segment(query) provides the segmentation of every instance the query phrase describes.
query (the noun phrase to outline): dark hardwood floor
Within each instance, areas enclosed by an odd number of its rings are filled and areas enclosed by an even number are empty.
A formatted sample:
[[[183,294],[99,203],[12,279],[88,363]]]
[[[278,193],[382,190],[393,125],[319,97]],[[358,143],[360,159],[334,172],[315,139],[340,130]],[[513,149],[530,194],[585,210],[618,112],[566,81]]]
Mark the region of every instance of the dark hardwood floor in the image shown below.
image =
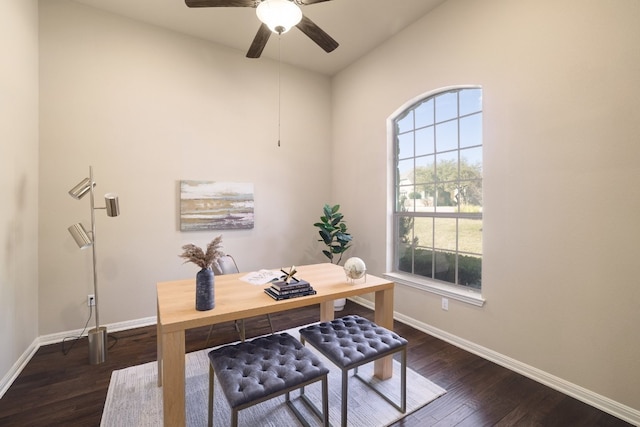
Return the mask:
[[[447,390],[446,394],[398,422],[393,426],[564,426],[630,426],[623,421],[488,361],[396,321],[394,330],[409,341],[408,366]],[[41,347],[0,401],[0,426],[99,426],[112,370],[156,360],[156,327],[146,327],[110,334],[110,349],[107,363],[93,366],[89,364],[86,338],[77,342],[65,356],[60,343]],[[320,320],[317,305],[272,316],[274,328],[282,330]],[[218,345],[236,340],[237,336],[232,322],[215,326],[215,334],[210,345]],[[205,346],[208,327],[187,331],[186,341],[187,351],[199,350]],[[247,335],[252,336],[268,333],[266,317],[247,320]],[[373,319],[371,310],[349,301],[340,315],[356,314]],[[65,351],[72,343],[66,342]]]

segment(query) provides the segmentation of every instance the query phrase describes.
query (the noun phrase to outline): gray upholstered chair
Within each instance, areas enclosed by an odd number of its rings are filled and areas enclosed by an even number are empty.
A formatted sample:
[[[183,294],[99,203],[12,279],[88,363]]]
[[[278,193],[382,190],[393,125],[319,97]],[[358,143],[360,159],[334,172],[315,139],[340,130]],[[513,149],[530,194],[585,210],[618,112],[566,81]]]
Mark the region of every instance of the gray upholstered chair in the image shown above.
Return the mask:
[[[235,260],[232,256],[227,254],[217,259],[217,271],[214,272],[217,274],[230,274],[239,273],[239,269]]]
[[[227,254],[217,259],[217,265],[214,263],[214,273],[220,275],[239,273],[239,269],[235,260],[232,256]],[[234,322],[237,331],[240,337],[241,341],[245,341],[246,336],[245,323],[245,318]],[[267,318],[272,335],[274,332],[271,317],[267,313]],[[209,347],[209,342],[214,325],[211,325],[205,346]]]

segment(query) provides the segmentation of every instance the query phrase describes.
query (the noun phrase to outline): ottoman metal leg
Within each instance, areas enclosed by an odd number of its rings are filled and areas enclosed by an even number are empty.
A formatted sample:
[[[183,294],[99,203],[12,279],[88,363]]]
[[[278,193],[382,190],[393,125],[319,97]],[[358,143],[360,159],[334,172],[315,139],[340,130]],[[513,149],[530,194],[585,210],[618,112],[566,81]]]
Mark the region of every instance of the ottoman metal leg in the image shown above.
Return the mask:
[[[343,368],[342,373],[342,387],[341,394],[342,392],[341,407],[341,426],[346,427],[347,423],[348,406],[348,370]]]

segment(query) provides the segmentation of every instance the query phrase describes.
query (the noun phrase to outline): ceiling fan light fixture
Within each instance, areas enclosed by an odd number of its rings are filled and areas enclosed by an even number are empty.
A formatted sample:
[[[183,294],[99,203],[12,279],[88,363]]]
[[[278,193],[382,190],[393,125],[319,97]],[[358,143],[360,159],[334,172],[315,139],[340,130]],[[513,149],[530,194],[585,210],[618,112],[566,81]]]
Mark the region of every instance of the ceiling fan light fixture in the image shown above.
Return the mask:
[[[256,12],[258,19],[269,27],[275,33],[281,34],[285,33],[302,20],[302,13],[299,7],[293,2],[289,0],[263,0],[257,7]]]

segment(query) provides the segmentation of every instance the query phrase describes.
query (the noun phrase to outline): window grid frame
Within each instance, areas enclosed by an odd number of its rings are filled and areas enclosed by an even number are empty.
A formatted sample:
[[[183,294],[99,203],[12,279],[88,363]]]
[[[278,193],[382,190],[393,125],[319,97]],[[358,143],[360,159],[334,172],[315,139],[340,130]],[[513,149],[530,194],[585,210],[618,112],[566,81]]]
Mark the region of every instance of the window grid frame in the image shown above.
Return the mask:
[[[393,269],[395,273],[408,274],[439,282],[455,288],[480,290],[469,286],[459,284],[460,255],[480,256],[481,261],[484,254],[460,250],[460,234],[459,225],[460,219],[483,220],[483,212],[460,212],[460,201],[455,206],[455,212],[438,212],[437,185],[442,184],[459,184],[463,182],[480,182],[481,189],[483,181],[483,169],[480,179],[461,179],[462,155],[464,151],[483,147],[483,142],[461,147],[461,120],[476,115],[482,116],[484,112],[482,106],[477,110],[461,115],[461,92],[470,89],[483,89],[479,87],[455,87],[428,95],[409,106],[393,120],[394,165],[396,169],[394,188],[394,207],[392,216],[393,232]],[[421,212],[416,211],[416,199],[412,197],[412,205],[409,211],[402,211],[401,207],[402,191],[403,187],[411,188],[414,193],[419,185],[433,185],[436,190],[433,206],[433,211]],[[455,219],[455,250],[437,248],[435,244],[436,232],[435,221],[440,218]],[[436,279],[436,252],[455,254],[454,283]],[[456,180],[438,181],[438,156],[456,152],[457,163]],[[449,148],[438,151],[437,125],[447,123],[456,121],[456,148]],[[456,93],[456,115],[440,121],[436,121],[437,111],[436,98],[449,93]],[[428,245],[415,244],[415,222],[416,218],[431,218],[431,240]],[[417,183],[416,172],[416,159],[429,157],[433,157],[433,182]],[[416,255],[416,248],[422,248],[431,251],[431,273],[430,277],[415,273]],[[431,152],[417,155],[417,132],[431,127],[433,134]],[[421,105],[433,101],[432,123],[416,128],[416,111]],[[402,186],[399,162],[412,159],[412,185]],[[400,271],[400,259],[401,249],[405,246],[411,250],[411,272]],[[412,133],[412,155],[402,157],[400,151],[400,136]],[[399,239],[400,223],[404,219],[411,221],[410,240],[403,244]],[[399,132],[400,122],[411,115],[411,127],[407,130]]]

